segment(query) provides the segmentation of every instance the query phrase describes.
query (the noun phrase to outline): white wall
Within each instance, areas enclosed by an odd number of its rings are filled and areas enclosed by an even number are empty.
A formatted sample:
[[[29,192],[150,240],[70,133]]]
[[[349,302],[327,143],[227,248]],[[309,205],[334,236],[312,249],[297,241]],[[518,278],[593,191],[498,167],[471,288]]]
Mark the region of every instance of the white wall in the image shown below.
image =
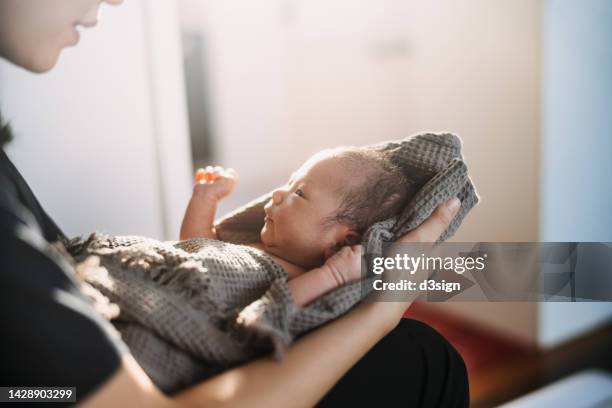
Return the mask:
[[[56,70],[44,75],[34,75],[0,61],[0,99],[3,114],[12,124],[17,139],[8,147],[8,152],[50,214],[69,236],[100,230],[116,234],[140,234],[160,238],[172,238],[178,236],[178,224],[189,193],[190,179],[177,12],[172,2],[132,0],[117,8],[103,8],[102,19],[98,27],[85,31],[78,48],[66,50]]]
[[[286,51],[287,38],[280,13],[285,0],[272,0],[263,2],[207,0],[203,2],[183,1],[183,21],[186,26],[198,28],[193,16],[201,17],[199,27],[206,42],[206,82],[209,86],[211,125],[214,137],[213,144],[216,157],[215,164],[236,168],[240,175],[240,183],[235,193],[222,203],[219,210],[220,214],[236,207],[284,182],[294,167],[301,163],[304,153],[302,148],[296,144],[290,128],[290,107],[288,103],[285,77],[287,60]]]
[[[491,2],[484,0],[461,2],[442,0],[430,2],[399,0],[274,0],[263,2],[212,0],[198,2],[183,0],[183,23],[191,30],[200,26],[206,45],[214,139],[219,164],[237,168],[242,175],[242,183],[221,209],[230,209],[278,185],[311,154],[323,148],[343,144],[363,144],[404,137],[423,130],[447,130],[458,132],[465,140],[465,155],[484,203],[471,213],[456,236],[455,240],[528,241],[537,238],[539,93],[540,57],[540,2],[529,0]]]
[[[612,173],[612,112],[612,2],[605,0],[591,0],[579,2],[571,0],[545,0],[543,25],[542,122],[541,174],[540,241],[612,241],[612,184],[610,180]],[[572,304],[542,303],[539,307],[539,342],[544,346],[552,346],[575,336],[612,318],[612,303],[584,303]]]

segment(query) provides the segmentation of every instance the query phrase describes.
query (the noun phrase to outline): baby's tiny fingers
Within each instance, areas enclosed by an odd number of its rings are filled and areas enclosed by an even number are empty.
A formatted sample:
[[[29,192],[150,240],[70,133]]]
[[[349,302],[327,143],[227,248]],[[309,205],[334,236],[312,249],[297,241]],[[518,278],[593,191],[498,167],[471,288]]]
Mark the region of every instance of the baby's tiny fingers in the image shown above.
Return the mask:
[[[219,173],[216,169],[211,166],[207,166],[205,169],[199,168],[196,172],[195,179],[196,183],[201,184],[210,183],[214,181],[220,177]]]
[[[206,170],[202,168],[198,168],[195,175],[195,181],[198,183],[202,182],[205,180],[206,174]]]

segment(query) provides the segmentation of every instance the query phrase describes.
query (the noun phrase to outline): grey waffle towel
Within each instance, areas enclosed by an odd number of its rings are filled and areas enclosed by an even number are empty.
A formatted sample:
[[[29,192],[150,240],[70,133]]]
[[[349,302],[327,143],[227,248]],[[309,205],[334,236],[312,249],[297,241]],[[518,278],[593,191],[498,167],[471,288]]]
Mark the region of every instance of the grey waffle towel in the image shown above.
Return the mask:
[[[351,283],[326,294],[305,307],[296,306],[290,294],[285,270],[263,252],[240,244],[258,242],[264,218],[263,207],[271,195],[267,194],[226,216],[216,226],[220,241],[199,238],[178,242],[162,242],[141,237],[110,237],[94,233],[88,240],[74,240],[68,249],[79,263],[91,255],[98,256],[101,267],[80,268],[80,275],[89,291],[95,290],[119,307],[120,313],[111,319],[136,359],[159,388],[167,393],[175,392],[228,368],[271,351],[280,358],[291,342],[301,335],[343,314],[358,302],[364,294],[360,282]],[[439,241],[445,240],[453,234],[469,210],[479,201],[461,154],[461,140],[452,134],[422,134],[401,141],[379,144],[374,147],[392,152],[392,158],[408,175],[417,167],[433,174],[398,217],[378,223],[369,228],[362,241],[367,251],[379,253],[383,241],[393,240],[413,229],[428,217],[439,204],[456,195],[463,201],[459,213]]]

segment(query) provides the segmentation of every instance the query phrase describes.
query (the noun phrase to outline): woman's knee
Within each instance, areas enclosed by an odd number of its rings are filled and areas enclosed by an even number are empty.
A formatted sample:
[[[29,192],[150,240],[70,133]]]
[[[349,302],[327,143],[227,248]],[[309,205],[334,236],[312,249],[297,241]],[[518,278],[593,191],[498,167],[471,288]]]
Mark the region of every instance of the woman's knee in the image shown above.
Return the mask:
[[[451,344],[435,330],[422,322],[410,319],[403,319],[400,324],[377,344],[350,370],[322,400],[317,407],[358,406],[414,407],[467,407],[469,403],[469,395],[466,370],[463,360]]]
[[[429,325],[413,319],[403,319],[399,324],[383,341],[388,342],[383,347],[394,350],[397,355],[403,357],[401,364],[407,367],[413,367],[415,376],[409,380],[418,382],[421,386],[421,406],[444,406],[461,407],[469,405],[469,387],[466,367],[463,359],[457,351],[445,338]]]

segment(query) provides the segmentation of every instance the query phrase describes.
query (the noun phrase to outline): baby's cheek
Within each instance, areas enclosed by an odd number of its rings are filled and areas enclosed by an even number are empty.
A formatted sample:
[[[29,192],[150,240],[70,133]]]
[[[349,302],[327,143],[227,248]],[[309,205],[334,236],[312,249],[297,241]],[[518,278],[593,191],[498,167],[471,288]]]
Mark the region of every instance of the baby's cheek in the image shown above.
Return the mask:
[[[292,223],[288,225],[284,232],[283,236],[283,240],[287,246],[298,250],[302,249],[305,245],[305,231],[297,225]]]
[[[325,246],[325,238],[324,234],[320,231],[315,229],[311,229],[308,233],[303,243],[304,247],[304,252],[309,253],[312,258],[319,258],[323,257],[326,249]]]
[[[300,227],[300,225],[294,222],[290,221],[284,223],[280,226],[277,226],[278,238],[280,242],[286,249],[290,249],[293,251],[297,251],[301,250],[304,246],[304,229]],[[278,227],[282,229],[280,232],[278,229]]]

